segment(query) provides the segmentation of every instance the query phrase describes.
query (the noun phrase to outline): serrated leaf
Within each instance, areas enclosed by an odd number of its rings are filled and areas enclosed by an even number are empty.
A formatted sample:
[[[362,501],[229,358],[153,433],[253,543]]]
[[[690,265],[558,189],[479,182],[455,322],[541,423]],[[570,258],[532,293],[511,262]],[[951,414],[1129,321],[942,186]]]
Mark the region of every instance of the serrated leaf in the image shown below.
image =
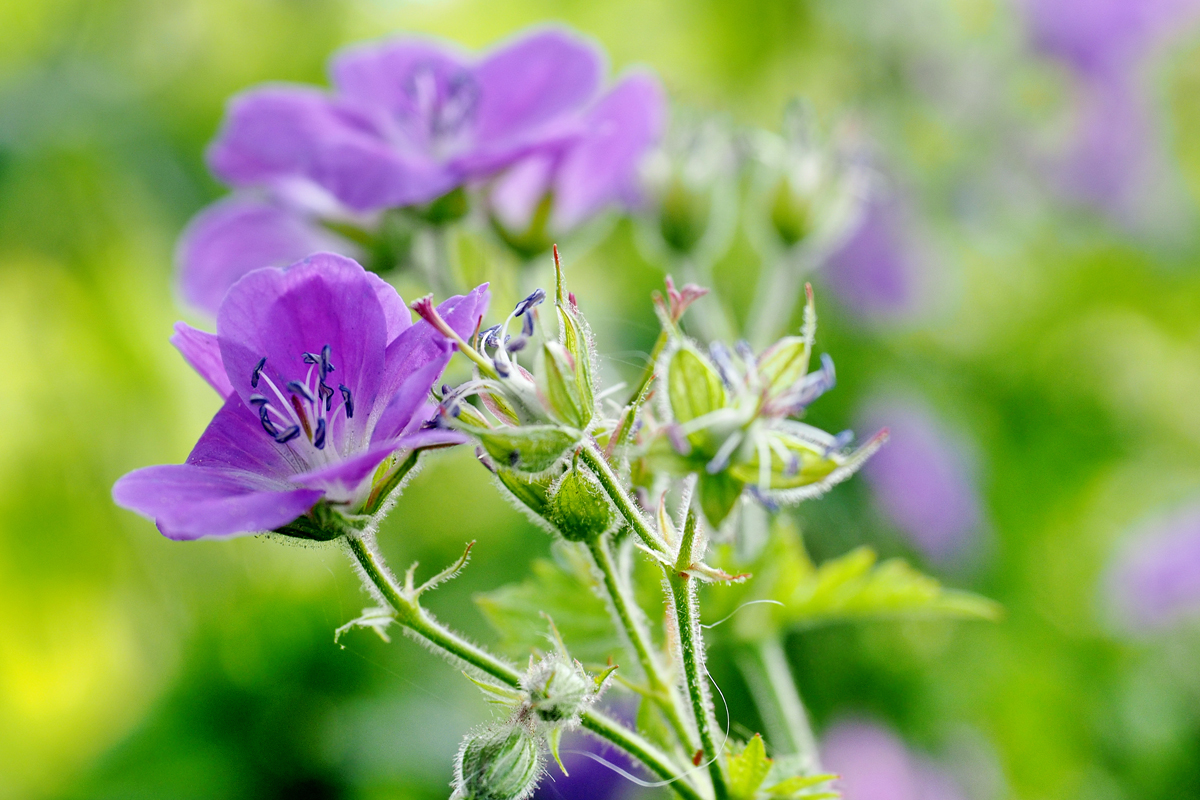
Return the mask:
[[[770,787],[766,791],[773,800],[819,800],[823,798],[835,798],[840,796],[839,792],[831,791],[808,792],[804,790],[813,789],[837,779],[838,775],[826,773],[812,776],[797,776],[786,779]]]
[[[685,423],[724,407],[726,403],[726,391],[719,374],[704,357],[685,344],[672,355],[668,364],[668,396],[674,420]]]
[[[615,632],[605,604],[596,593],[589,566],[578,548],[555,547],[555,560],[539,559],[532,563],[530,576],[523,581],[475,596],[476,601],[491,625],[501,635],[501,645],[507,652],[517,655],[527,654],[531,648],[546,650],[552,645],[547,638],[547,625],[544,615],[551,617],[574,657],[589,663],[603,663],[611,656],[620,661],[622,643]]]
[[[759,734],[755,734],[746,745],[740,754],[731,754],[727,756],[727,763],[729,779],[728,787],[731,800],[753,800],[758,789],[766,778],[771,768],[772,760],[767,757],[762,739]]]

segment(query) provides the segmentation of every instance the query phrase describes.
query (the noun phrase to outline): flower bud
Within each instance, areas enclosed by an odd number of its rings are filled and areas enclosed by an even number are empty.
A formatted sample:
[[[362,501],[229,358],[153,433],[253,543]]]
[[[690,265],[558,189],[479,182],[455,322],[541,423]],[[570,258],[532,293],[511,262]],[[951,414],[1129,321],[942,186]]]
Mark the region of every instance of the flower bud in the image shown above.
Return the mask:
[[[552,725],[574,726],[598,695],[595,680],[587,675],[578,662],[571,662],[559,654],[553,653],[531,667],[522,680],[522,687],[528,695],[528,707],[540,722]]]
[[[526,800],[535,789],[543,768],[543,756],[539,742],[528,729],[521,725],[490,725],[467,735],[456,757],[453,800]]]
[[[784,177],[779,181],[773,194],[770,209],[770,223],[784,245],[789,248],[794,246],[808,237],[813,227],[813,198],[811,194],[797,189],[790,178]]]
[[[569,542],[587,542],[605,533],[611,527],[613,516],[611,505],[596,481],[587,470],[576,463],[561,479],[548,505],[546,517]]]
[[[536,371],[538,385],[552,414],[567,424],[580,429],[586,428],[594,412],[594,402],[585,402],[576,374],[575,360],[563,345],[556,342],[547,342],[543,345]]]
[[[533,477],[521,475],[506,469],[496,470],[496,476],[506,489],[522,504],[528,508],[539,517],[545,518],[548,513],[550,504],[549,493],[549,488],[552,481],[551,477]]]
[[[531,425],[520,427],[505,427],[481,429],[459,425],[459,428],[477,436],[487,453],[495,459],[498,467],[530,475],[541,474],[555,465],[579,440],[580,432],[549,425]]]

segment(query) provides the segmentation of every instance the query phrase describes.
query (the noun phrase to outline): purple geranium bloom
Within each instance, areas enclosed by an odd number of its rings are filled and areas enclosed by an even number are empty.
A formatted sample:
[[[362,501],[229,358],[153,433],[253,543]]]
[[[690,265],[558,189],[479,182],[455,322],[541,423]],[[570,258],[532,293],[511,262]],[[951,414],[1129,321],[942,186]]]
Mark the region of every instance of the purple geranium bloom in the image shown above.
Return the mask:
[[[852,311],[864,317],[897,318],[913,315],[932,301],[928,295],[931,261],[918,245],[898,198],[877,196],[868,201],[858,225],[831,256],[826,269],[828,284],[842,302]]]
[[[561,233],[574,227],[609,204],[620,202],[630,205],[639,199],[638,185],[639,165],[661,135],[665,116],[665,96],[657,79],[648,73],[635,72],[624,78],[582,115],[582,134],[555,147],[544,147],[515,164],[496,180],[489,192],[489,205],[497,221],[508,231],[523,232],[530,227],[538,207],[546,197],[553,200],[547,225],[548,232]]]
[[[230,289],[219,309],[216,336],[179,323],[173,343],[225,401],[184,464],[147,467],[122,477],[113,488],[115,502],[153,519],[167,537],[181,540],[275,530],[294,522],[321,502],[350,514],[362,513],[373,491],[388,482],[377,468],[394,453],[462,441],[458,434],[424,426],[436,411],[429,392],[452,356],[453,346],[426,322],[412,323],[410,312],[392,287],[348,258],[322,252],[286,269],[266,268],[249,273]],[[487,306],[487,285],[445,302],[438,310],[462,336],[471,336]]]
[[[466,183],[488,177],[543,147],[559,147],[582,132],[582,111],[594,104],[605,69],[602,53],[592,42],[566,29],[537,28],[476,57],[449,44],[424,38],[405,37],[352,47],[335,56],[330,67],[333,91],[302,85],[276,84],[253,88],[234,97],[206,157],[213,174],[245,196],[202,211],[179,248],[178,261],[182,296],[202,310],[215,312],[225,289],[251,269],[288,263],[320,248],[357,256],[355,245],[324,230],[322,220],[346,224],[371,234],[385,209],[425,204]]]
[[[840,776],[837,785],[844,800],[963,800],[967,796],[951,775],[928,759],[910,752],[902,740],[886,728],[870,721],[859,719],[846,719],[835,723],[825,735],[822,747],[822,762],[826,769]]]
[[[890,442],[865,465],[863,473],[873,492],[877,507],[927,556],[938,561],[954,560],[968,554],[976,540],[982,525],[981,504],[974,478],[974,470],[967,446],[948,430],[924,404],[910,399],[879,397],[868,402],[857,424],[870,428],[887,425],[891,434]]]
[[[1111,601],[1123,625],[1132,632],[1161,629],[1189,616],[1200,616],[1200,503],[1195,503],[1144,525],[1119,548],[1108,571],[1107,585]]]

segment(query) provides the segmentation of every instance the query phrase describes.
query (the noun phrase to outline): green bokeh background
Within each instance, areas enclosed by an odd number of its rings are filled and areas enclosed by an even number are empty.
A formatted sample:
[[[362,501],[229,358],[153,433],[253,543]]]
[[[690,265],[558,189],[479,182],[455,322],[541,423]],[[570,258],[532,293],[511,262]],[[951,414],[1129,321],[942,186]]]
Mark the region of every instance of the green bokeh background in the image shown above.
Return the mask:
[[[229,94],[264,79],[322,82],[326,56],[342,44],[399,30],[429,31],[478,47],[541,19],[565,20],[601,40],[616,68],[639,62],[656,68],[676,101],[729,114],[735,122],[774,127],[788,98],[805,94],[826,119],[852,110],[905,181],[954,288],[948,303],[914,323],[872,325],[823,299],[821,347],[837,357],[841,385],[816,408],[816,422],[836,431],[850,422],[861,398],[882,385],[918,394],[977,443],[990,545],[975,565],[948,571],[924,565],[948,583],[990,595],[1008,608],[1001,624],[930,623],[833,628],[789,640],[789,652],[819,728],[842,713],[865,713],[886,721],[919,750],[969,766],[975,800],[1200,797],[1200,638],[1193,623],[1130,641],[1108,623],[1100,579],[1115,542],[1144,516],[1200,490],[1200,257],[1191,228],[1167,241],[1128,234],[1089,213],[1044,199],[1031,204],[984,197],[972,214],[960,214],[954,189],[985,167],[1014,125],[1053,126],[1070,85],[1061,68],[1029,56],[1013,9],[998,0],[572,2],[325,0],[8,0],[0,4],[0,756],[0,798],[445,798],[452,755],[462,732],[490,715],[477,691],[414,643],[353,634],[338,648],[331,634],[367,601],[337,549],[290,547],[256,538],[182,544],[164,540],[149,523],[111,505],[111,482],[139,465],[181,461],[219,403],[166,342],[172,322],[188,315],[172,295],[172,245],[188,217],[223,191],[205,172],[201,157]],[[484,641],[491,636],[470,597],[518,578],[550,542],[500,498],[467,454],[432,457],[391,518],[381,542],[395,563],[442,564],[478,538],[470,570],[429,601],[440,616]],[[625,222],[571,265],[571,280],[618,371],[632,369],[656,331],[646,293],[662,281]],[[1152,80],[1184,186],[1200,186],[1200,44],[1183,40],[1159,61]],[[866,542],[920,560],[870,509],[865,486],[852,482],[800,511],[808,545],[822,558]],[[919,78],[930,71],[966,75],[984,65],[981,113],[955,114]],[[741,310],[759,259],[740,239],[717,269],[716,284]],[[747,708],[745,691],[719,652],[712,667],[735,708]]]

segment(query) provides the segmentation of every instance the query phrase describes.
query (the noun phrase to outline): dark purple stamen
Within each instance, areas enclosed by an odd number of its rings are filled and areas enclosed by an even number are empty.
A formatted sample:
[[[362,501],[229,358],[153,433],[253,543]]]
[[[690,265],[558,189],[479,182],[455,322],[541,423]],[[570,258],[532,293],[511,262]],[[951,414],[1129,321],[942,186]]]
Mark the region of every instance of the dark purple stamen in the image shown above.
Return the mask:
[[[493,359],[493,365],[498,375],[502,378],[507,378],[511,373],[507,364],[498,359]]]
[[[306,400],[311,403],[315,402],[315,398],[307,386],[297,381],[289,381],[286,385],[289,390],[296,394],[300,395]]]
[[[480,334],[482,346],[487,347],[497,347],[499,344],[499,333],[501,329],[501,325],[495,325],[485,330]]]
[[[509,353],[513,353],[521,351],[526,347],[528,341],[525,337],[521,337],[506,343],[505,348]]]
[[[528,296],[518,303],[514,311],[514,316],[521,316],[527,313],[531,309],[542,303],[545,298],[546,294],[544,290],[540,288],[535,290]]]
[[[527,312],[522,317],[522,334],[527,337],[532,335],[534,331],[534,322],[533,315]]]
[[[334,391],[331,387],[324,383],[321,383],[318,388],[318,395],[325,400],[325,410],[327,414],[330,411],[332,406],[332,399],[334,395]]]
[[[323,449],[325,445],[326,433],[326,422],[323,418],[318,420],[316,429],[312,441],[313,445],[318,449]]]
[[[276,435],[275,436],[275,441],[281,444],[285,444],[299,436],[301,431],[299,426],[293,425],[284,431]]]
[[[254,406],[263,406],[268,403],[268,398],[260,394],[252,394],[249,399],[249,403]]]
[[[278,429],[275,424],[271,421],[268,415],[268,407],[265,402],[260,405],[259,411],[260,421],[265,431],[273,437],[277,437],[278,433]]]
[[[347,419],[353,418],[354,408],[352,395],[350,389],[344,385],[338,385],[343,398],[345,406]]]
[[[261,373],[266,363],[267,359],[266,357],[262,357],[258,362],[253,371],[251,377],[251,388],[257,388]]]
[[[721,342],[715,341],[710,344],[709,348],[710,356],[716,366],[724,384],[728,387],[732,387],[733,383],[733,376],[737,374],[732,362],[731,356],[727,347]]]

